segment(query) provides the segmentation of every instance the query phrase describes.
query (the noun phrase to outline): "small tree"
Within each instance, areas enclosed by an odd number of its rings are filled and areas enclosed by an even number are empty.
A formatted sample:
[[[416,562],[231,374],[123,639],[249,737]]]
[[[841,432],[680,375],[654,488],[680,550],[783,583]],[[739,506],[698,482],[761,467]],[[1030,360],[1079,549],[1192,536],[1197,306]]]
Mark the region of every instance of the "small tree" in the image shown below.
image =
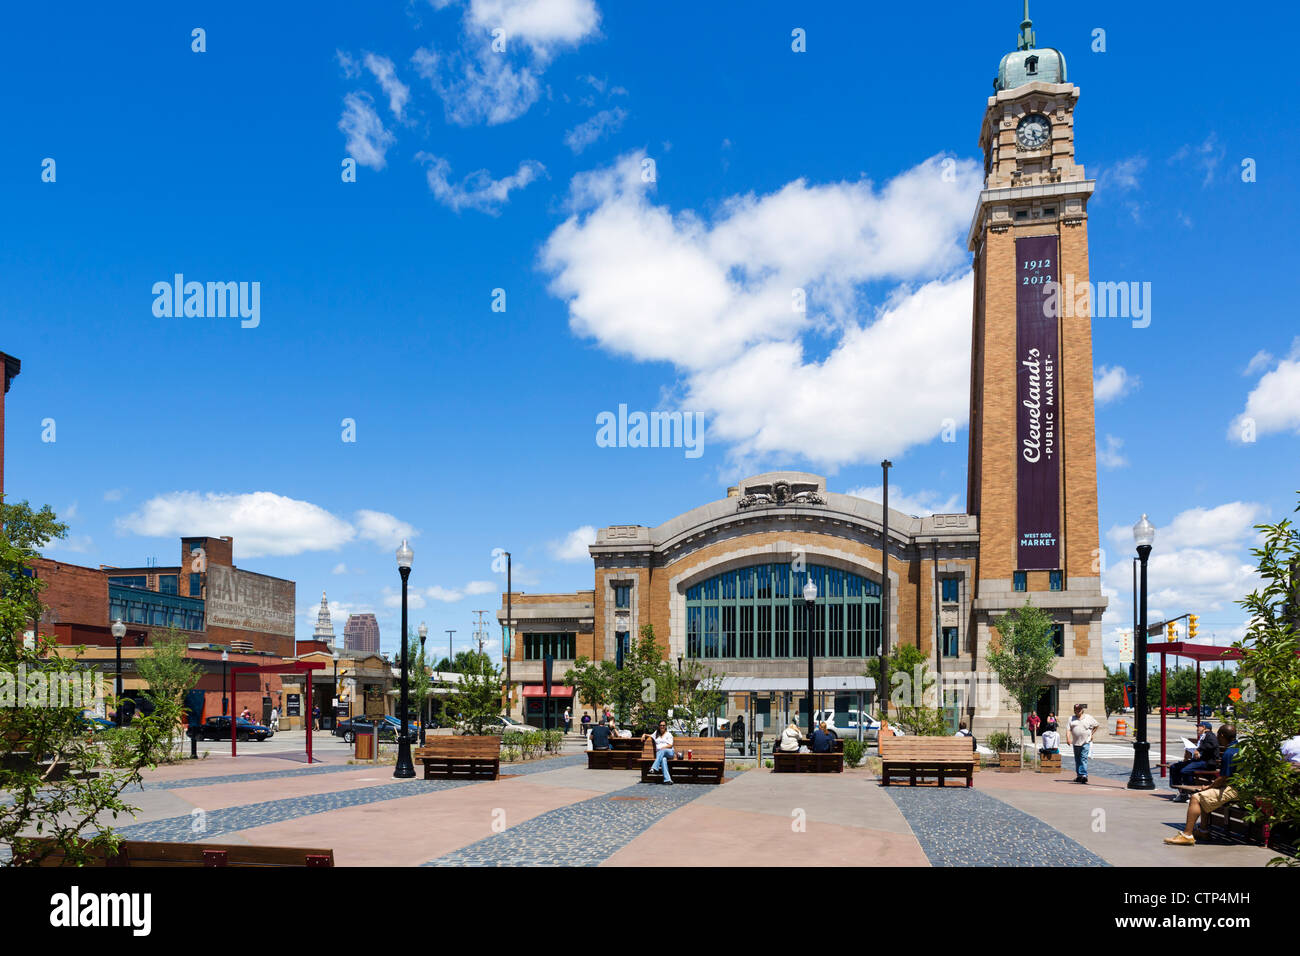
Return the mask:
[[[584,656],[575,658],[574,666],[563,675],[563,683],[574,688],[583,703],[597,711],[610,700],[611,689],[616,672],[613,662],[605,661],[594,661]],[[574,713],[575,724],[581,715]]]
[[[466,670],[462,671],[462,679],[449,701],[449,711],[458,715],[462,727],[477,735],[482,735],[491,721],[502,713],[501,670],[486,656],[475,653],[466,660]]]
[[[1055,663],[1055,652],[1052,636],[1054,624],[1046,612],[1027,601],[1023,607],[1011,611],[992,622],[1000,637],[998,646],[989,648],[987,660],[990,667],[998,676],[1000,682],[1020,708],[1020,725],[1023,734],[1027,713],[1034,708]]]
[[[1127,670],[1123,667],[1113,670],[1107,667],[1104,688],[1104,706],[1107,716],[1120,710],[1123,705],[1123,693],[1128,681]]]
[[[932,697],[934,680],[930,675],[928,658],[916,645],[904,644],[896,647],[886,659],[889,679],[882,681],[879,676],[879,658],[867,660],[866,676],[876,679],[877,697],[882,703],[880,717],[889,720],[889,707],[893,706],[895,723],[909,733],[916,736],[940,736],[947,732],[944,714]]]
[[[0,789],[11,797],[0,804],[0,844],[15,847],[10,864],[37,864],[52,850],[35,852],[19,835],[47,836],[74,864],[87,861],[90,849],[113,849],[120,841],[108,823],[121,813],[132,814],[137,809],[122,799],[123,790],[140,783],[142,767],[149,766],[160,741],[173,729],[179,712],[165,708],[137,717],[116,754],[120,772],[105,770],[92,780],[87,773],[101,760],[100,749],[88,736],[81,717],[82,701],[48,701],[46,705],[0,706]],[[47,506],[36,513],[24,502],[14,505],[0,503],[0,698],[16,687],[25,672],[28,688],[32,687],[32,675],[41,674],[47,687],[80,676],[84,665],[36,630],[43,608],[38,596],[44,584],[31,573],[30,562],[49,541],[66,536],[66,528]],[[22,636],[30,628],[35,634],[30,645]],[[83,841],[81,831],[94,829],[94,834]]]
[[[1263,585],[1239,603],[1253,615],[1244,639],[1232,645],[1245,653],[1238,668],[1243,699],[1237,704],[1239,752],[1233,766],[1233,781],[1243,798],[1241,804],[1249,821],[1264,820],[1292,826],[1300,825],[1300,770],[1281,754],[1282,742],[1300,733],[1300,619],[1300,533],[1287,518],[1276,525],[1257,525],[1264,538],[1262,546],[1252,550]],[[1300,860],[1276,858],[1270,864],[1300,865]]]
[[[152,712],[167,712],[175,715],[175,722],[164,728],[166,733],[155,756],[157,760],[168,761],[176,759],[179,734],[179,717],[183,710],[184,693],[196,686],[200,671],[198,665],[188,658],[188,643],[186,637],[173,626],[162,632],[154,632],[148,652],[137,660],[138,673],[148,686],[145,696],[152,706]]]

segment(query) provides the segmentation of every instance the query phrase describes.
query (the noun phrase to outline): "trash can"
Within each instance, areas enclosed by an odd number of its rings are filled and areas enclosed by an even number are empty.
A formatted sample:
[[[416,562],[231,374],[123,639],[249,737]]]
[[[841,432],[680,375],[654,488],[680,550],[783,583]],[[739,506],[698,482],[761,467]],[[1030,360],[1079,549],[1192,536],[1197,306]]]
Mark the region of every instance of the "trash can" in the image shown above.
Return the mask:
[[[355,738],[355,759],[360,760],[375,760],[375,754],[374,737],[370,734],[358,734]]]

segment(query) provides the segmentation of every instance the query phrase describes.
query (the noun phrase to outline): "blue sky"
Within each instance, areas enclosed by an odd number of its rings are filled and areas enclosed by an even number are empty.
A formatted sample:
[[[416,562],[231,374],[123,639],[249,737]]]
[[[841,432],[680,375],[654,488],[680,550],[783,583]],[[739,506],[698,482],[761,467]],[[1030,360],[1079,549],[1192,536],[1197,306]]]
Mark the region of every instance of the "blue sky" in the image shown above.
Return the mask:
[[[7,239],[0,249],[0,348],[24,360],[7,402],[6,490],[65,514],[73,532],[50,556],[89,565],[176,561],[179,534],[234,534],[239,565],[297,581],[300,638],[310,633],[321,589],[328,590],[339,630],[348,611],[375,610],[388,649],[396,636],[394,536],[413,532],[413,619],[468,639],[475,608],[494,608],[505,579],[491,567],[494,547],[514,552],[517,588],[530,592],[592,586],[582,529],[618,523],[656,524],[709,499],[746,474],[781,466],[822,472],[838,492],[878,487],[880,457],[893,458],[892,499],[914,510],[964,510],[970,295],[964,237],[978,188],[980,122],[999,58],[1014,47],[1021,4],[857,5],[616,4],[591,0],[414,0],[406,4],[140,4],[130,16],[90,3],[61,18],[23,7],[6,12],[0,48],[13,76],[0,169]],[[1129,527],[1145,510],[1160,529],[1152,570],[1153,614],[1200,612],[1202,635],[1237,633],[1242,617],[1231,601],[1249,586],[1251,524],[1288,515],[1294,505],[1300,429],[1300,350],[1293,292],[1299,186],[1285,173],[1300,138],[1279,92],[1294,86],[1286,60],[1227,48],[1220,5],[1185,4],[1176,19],[1127,3],[1032,4],[1039,45],[1062,48],[1081,95],[1076,116],[1077,157],[1098,184],[1089,219],[1092,279],[1151,284],[1151,325],[1094,321],[1102,537],[1109,563],[1107,631],[1129,621]],[[595,416],[619,407],[697,411],[708,422],[703,452],[597,446]],[[261,320],[154,316],[152,287],[178,273],[191,280],[259,282]],[[1295,34],[1297,12],[1280,4],[1255,16],[1273,38]],[[791,312],[791,286],[806,288],[806,313]],[[1241,415],[1256,422],[1254,441],[1241,441]],[[355,183],[340,174],[346,156],[358,159]],[[945,417],[957,421],[956,442],[941,440]],[[492,30],[503,23],[505,51],[492,51]],[[805,30],[806,52],[792,51],[792,30]]]

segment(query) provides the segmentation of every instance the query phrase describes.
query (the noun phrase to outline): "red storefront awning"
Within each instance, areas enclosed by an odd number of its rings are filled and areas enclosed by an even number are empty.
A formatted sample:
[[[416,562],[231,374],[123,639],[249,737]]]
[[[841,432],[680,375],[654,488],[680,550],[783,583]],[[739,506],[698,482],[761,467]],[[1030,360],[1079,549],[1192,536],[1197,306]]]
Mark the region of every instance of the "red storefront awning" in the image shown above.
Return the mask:
[[[526,698],[529,697],[546,697],[544,684],[524,684],[522,688],[522,696]],[[550,696],[555,698],[568,697],[572,697],[573,693],[573,687],[557,683],[552,685]]]

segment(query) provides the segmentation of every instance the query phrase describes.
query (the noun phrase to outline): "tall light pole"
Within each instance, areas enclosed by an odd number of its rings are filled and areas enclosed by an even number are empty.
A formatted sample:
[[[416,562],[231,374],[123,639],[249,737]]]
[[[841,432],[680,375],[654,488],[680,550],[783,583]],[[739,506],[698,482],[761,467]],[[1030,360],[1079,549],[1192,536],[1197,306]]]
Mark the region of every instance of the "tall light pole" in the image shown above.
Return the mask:
[[[889,529],[889,472],[892,462],[887,459],[881,462],[883,477],[883,493],[882,516],[883,520],[882,541],[881,614],[881,634],[879,654],[879,677],[877,691],[878,719],[882,721],[886,718],[886,694],[889,682],[886,662],[890,629]]]
[[[116,648],[115,683],[115,696],[116,700],[115,713],[115,725],[120,728],[122,724],[122,711],[121,700],[123,691],[121,651],[122,647],[122,641],[126,631],[125,625],[120,618],[111,625],[111,632],[115,640]]]
[[[399,700],[401,715],[397,758],[394,773],[394,778],[413,778],[415,774],[408,735],[409,731],[408,716],[408,607],[407,596],[408,582],[413,554],[404,538],[396,553],[396,558],[402,583],[401,626],[401,680]]]
[[[813,618],[818,590],[809,570],[803,590],[803,596],[806,608],[807,660],[808,667],[807,674],[808,718],[808,734],[811,739],[813,731],[814,705],[814,660],[813,637]]]
[[[514,652],[515,638],[512,619],[512,561],[510,552],[504,552],[507,559],[507,621],[506,626],[509,642],[506,648],[506,713],[509,717],[511,710],[511,660]]]
[[[222,649],[221,659],[223,664],[222,679],[222,715],[227,715],[228,711],[227,682],[227,671],[229,656],[227,649]]]
[[[426,730],[427,726],[426,709],[428,694],[428,676],[422,672],[423,685],[422,690],[420,744],[423,748],[426,744]],[[425,655],[425,644],[428,633],[428,625],[422,621],[418,628],[422,660],[427,666],[427,659]]]
[[[338,720],[338,671],[339,655],[336,649],[332,654],[333,664],[333,684],[331,698],[332,721],[331,728],[332,731],[337,728]]]
[[[452,655],[454,629],[446,629],[446,633],[448,633],[449,639],[449,651],[448,655],[449,669],[454,669],[452,666],[454,659]]]
[[[1140,599],[1139,624],[1135,641],[1135,734],[1133,767],[1128,785],[1129,789],[1150,790],[1156,788],[1150,771],[1149,753],[1150,746],[1147,738],[1147,566],[1156,530],[1144,513],[1133,529],[1135,541],[1140,562]]]

